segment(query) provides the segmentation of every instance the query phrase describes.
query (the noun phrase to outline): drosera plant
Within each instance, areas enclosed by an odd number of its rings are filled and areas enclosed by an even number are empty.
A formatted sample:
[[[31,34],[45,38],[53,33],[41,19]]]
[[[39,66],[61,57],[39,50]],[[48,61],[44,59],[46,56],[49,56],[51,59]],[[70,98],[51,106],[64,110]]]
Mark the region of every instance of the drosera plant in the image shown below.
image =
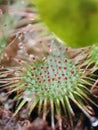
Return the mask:
[[[24,61],[17,61],[23,66],[21,67],[11,68],[11,67],[2,72],[0,77],[4,77],[0,79],[0,83],[4,84],[0,86],[8,90],[8,94],[10,94],[13,92],[17,92],[17,94],[14,98],[14,100],[19,101],[14,116],[27,104],[27,107],[29,115],[33,112],[34,109],[37,105],[39,117],[40,116],[42,116],[43,120],[46,120],[47,117],[50,109],[51,115],[51,123],[52,129],[55,129],[55,119],[57,119],[59,124],[59,129],[62,130],[62,118],[66,118],[70,120],[70,123],[74,122],[72,117],[75,115],[73,108],[72,102],[80,109],[81,109],[84,114],[93,122],[92,116],[90,115],[92,112],[93,107],[90,112],[90,109],[88,109],[92,107],[86,107],[91,105],[90,104],[90,103],[95,104],[93,105],[97,106],[94,102],[90,97],[92,95],[89,88],[86,87],[89,83],[88,79],[84,78],[85,77],[85,73],[80,70],[71,60],[68,56],[67,54],[68,48],[52,40],[52,41],[48,46],[48,52],[46,57],[40,58],[33,56],[32,59],[32,63],[29,64]],[[64,115],[62,111],[64,111]],[[95,122],[95,117],[94,120]]]

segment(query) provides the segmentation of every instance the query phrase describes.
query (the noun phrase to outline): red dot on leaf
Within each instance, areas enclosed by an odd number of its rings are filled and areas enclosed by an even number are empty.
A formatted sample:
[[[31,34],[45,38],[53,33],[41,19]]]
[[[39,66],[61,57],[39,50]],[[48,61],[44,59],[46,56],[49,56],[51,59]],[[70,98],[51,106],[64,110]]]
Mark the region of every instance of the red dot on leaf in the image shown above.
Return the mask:
[[[55,70],[56,69],[53,69],[53,73]]]
[[[48,44],[49,49],[50,48],[50,44]]]
[[[71,74],[74,74],[74,71],[71,71]]]
[[[47,74],[49,75],[51,73],[48,72]]]
[[[50,68],[48,67],[47,65],[46,69]]]
[[[37,82],[40,84],[41,84],[41,81]]]
[[[36,67],[34,67],[33,70],[36,70]]]
[[[59,59],[61,56],[58,56]]]
[[[52,81],[56,80],[54,79],[56,78],[52,78]]]
[[[52,80],[48,79],[48,83],[49,82]]]
[[[9,56],[9,59],[12,59],[12,56]]]
[[[67,48],[65,50],[67,53],[69,49]]]
[[[33,77],[36,75],[32,74],[32,78]]]
[[[28,86],[28,83],[25,83],[25,86]]]
[[[54,74],[55,78],[57,75],[58,74]]]
[[[60,69],[63,67],[59,66],[59,70]]]
[[[67,59],[65,59],[64,62],[67,63]]]
[[[65,75],[66,74],[62,74],[63,78]]]
[[[59,64],[61,64],[61,61],[58,61]]]
[[[40,80],[40,78],[37,78],[37,80]]]
[[[31,58],[35,61],[36,58],[35,57]]]
[[[47,59],[42,59],[42,62],[45,62],[46,60]]]
[[[58,80],[62,79],[60,78],[62,77],[58,77]]]
[[[20,64],[21,60],[21,59],[19,59],[18,61]]]
[[[65,70],[68,68],[64,67],[64,71]]]
[[[42,75],[42,73],[39,74]]]
[[[57,82],[60,83],[60,81]]]
[[[50,62],[52,62],[52,59],[50,59]]]
[[[66,78],[65,76],[65,80],[68,80],[67,76]]]
[[[48,91],[48,88],[45,88],[46,91]]]

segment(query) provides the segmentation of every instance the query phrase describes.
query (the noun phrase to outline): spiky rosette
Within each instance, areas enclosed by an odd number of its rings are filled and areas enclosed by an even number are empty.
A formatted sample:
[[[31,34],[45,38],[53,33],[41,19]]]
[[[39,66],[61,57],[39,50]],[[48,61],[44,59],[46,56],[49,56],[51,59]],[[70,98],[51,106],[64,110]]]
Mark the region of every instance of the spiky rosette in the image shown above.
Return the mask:
[[[5,83],[6,89],[7,87],[10,91],[8,92],[9,94],[15,91],[17,92],[17,95],[15,96],[15,100],[22,100],[16,109],[15,116],[23,106],[27,103],[28,103],[27,108],[28,106],[29,114],[32,112],[36,106],[38,106],[38,110],[39,116],[41,113],[44,120],[45,120],[47,116],[50,107],[51,113],[51,124],[53,129],[55,129],[55,114],[57,115],[57,119],[59,123],[60,130],[62,129],[62,113],[61,109],[63,108],[64,111],[68,118],[72,121],[72,117],[74,114],[74,112],[70,101],[74,102],[85,114],[89,119],[91,117],[89,113],[90,111],[88,107],[85,106],[89,104],[89,102],[90,102],[96,105],[90,98],[89,96],[91,95],[89,89],[85,86],[88,82],[85,77],[85,73],[78,69],[78,68],[71,60],[68,56],[67,54],[68,48],[64,47],[64,46],[52,43],[48,46],[48,52],[47,56],[41,59],[40,59],[36,57],[32,57],[33,62],[29,65],[25,64],[24,65],[22,61],[22,68],[17,68],[12,71],[13,67],[0,74],[3,75],[3,79],[0,79],[0,83]]]

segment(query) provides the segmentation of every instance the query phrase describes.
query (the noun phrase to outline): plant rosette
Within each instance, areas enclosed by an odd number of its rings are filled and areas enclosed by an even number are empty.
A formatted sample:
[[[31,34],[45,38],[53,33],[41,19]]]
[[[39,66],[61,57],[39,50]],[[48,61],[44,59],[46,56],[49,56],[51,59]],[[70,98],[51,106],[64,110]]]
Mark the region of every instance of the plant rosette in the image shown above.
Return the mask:
[[[46,120],[48,114],[50,109],[51,115],[51,125],[54,130],[55,128],[55,114],[60,125],[59,126],[60,130],[62,129],[62,119],[64,116],[64,114],[62,114],[62,108],[66,116],[72,123],[72,118],[75,114],[73,108],[72,102],[80,109],[81,109],[84,114],[90,119],[91,119],[91,112],[88,106],[90,106],[90,103],[95,104],[93,105],[97,106],[94,102],[90,97],[92,95],[88,86],[87,88],[88,84],[92,87],[92,83],[88,83],[93,79],[86,77],[85,72],[80,70],[79,67],[74,64],[67,54],[68,50],[68,48],[64,46],[54,42],[50,42],[52,43],[48,45],[48,55],[40,59],[37,57],[32,57],[32,63],[30,64],[23,62],[21,63],[22,67],[11,68],[11,67],[7,70],[1,73],[1,78],[3,75],[3,80],[2,77],[0,83],[4,83],[5,88],[9,89],[8,94],[10,94],[15,91],[17,94],[13,100],[20,101],[17,107],[14,115],[16,115],[24,106],[26,103],[29,112],[29,116],[33,111],[36,106],[37,106],[39,115],[42,115],[43,120]],[[11,73],[12,77],[8,77],[10,72],[10,75]]]

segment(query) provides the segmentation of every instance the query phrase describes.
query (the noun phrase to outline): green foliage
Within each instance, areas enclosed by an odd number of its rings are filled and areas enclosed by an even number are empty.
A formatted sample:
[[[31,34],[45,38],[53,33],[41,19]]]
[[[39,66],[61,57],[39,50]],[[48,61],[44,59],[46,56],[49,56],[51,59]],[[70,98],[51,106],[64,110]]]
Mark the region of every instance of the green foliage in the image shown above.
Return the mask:
[[[3,0],[0,0],[0,2],[1,4]]]
[[[37,0],[36,2],[35,0],[35,5],[38,7],[39,13],[42,18],[42,20],[46,22],[46,23],[50,29],[52,31],[62,40],[66,42],[64,43],[71,47],[75,47],[74,48],[86,46],[94,44],[98,45],[98,23],[97,25],[98,17],[98,1],[96,0],[78,0],[74,1],[64,0],[54,0],[47,2],[44,1],[46,0]]]

